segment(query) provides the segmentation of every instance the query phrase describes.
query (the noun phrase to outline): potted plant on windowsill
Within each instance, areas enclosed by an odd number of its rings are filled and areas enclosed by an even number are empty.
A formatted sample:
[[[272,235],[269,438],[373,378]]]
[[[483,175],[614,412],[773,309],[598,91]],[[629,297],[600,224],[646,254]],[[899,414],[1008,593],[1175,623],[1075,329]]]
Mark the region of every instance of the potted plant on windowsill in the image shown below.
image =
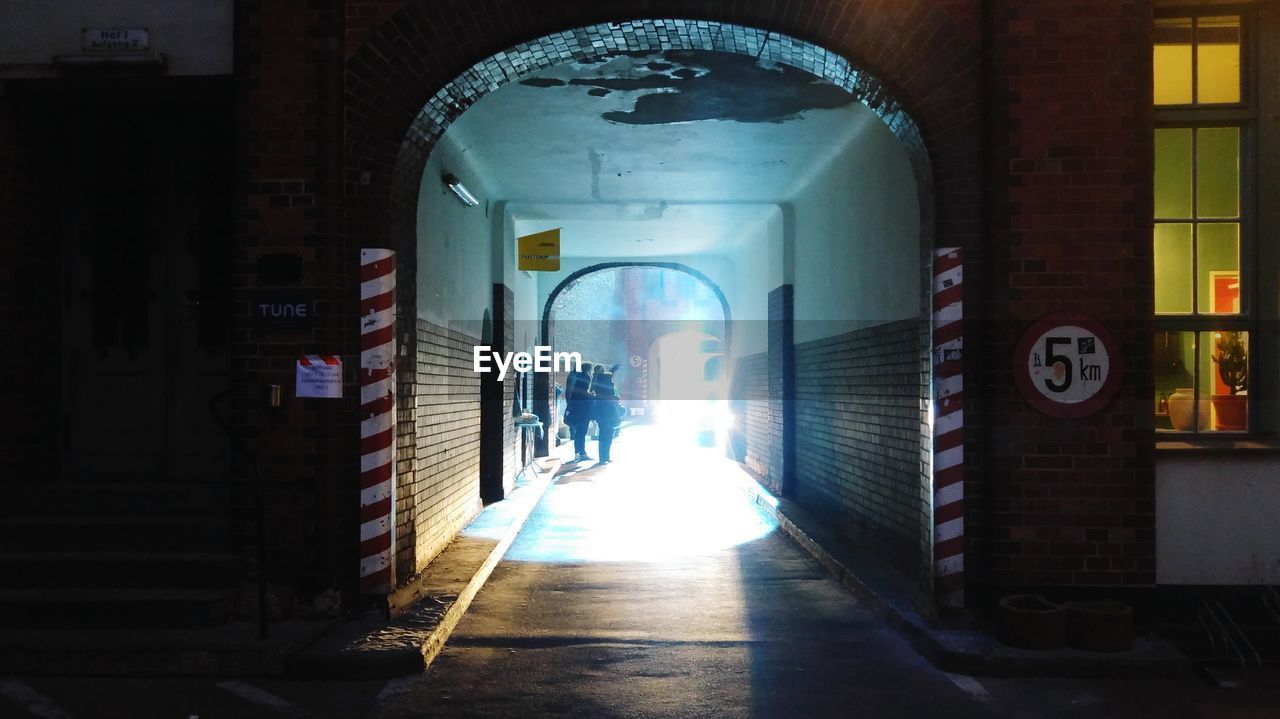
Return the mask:
[[[1216,353],[1213,357],[1221,381],[1228,389],[1228,394],[1213,394],[1212,401],[1217,419],[1217,429],[1229,431],[1242,431],[1246,429],[1247,414],[1248,363],[1245,333],[1237,331],[1220,332],[1215,342]]]

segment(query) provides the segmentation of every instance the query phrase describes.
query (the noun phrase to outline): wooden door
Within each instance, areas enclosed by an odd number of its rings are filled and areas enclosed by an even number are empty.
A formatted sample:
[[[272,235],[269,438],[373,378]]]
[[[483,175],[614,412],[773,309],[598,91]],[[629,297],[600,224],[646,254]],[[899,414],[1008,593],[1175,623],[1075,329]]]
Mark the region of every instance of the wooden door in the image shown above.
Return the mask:
[[[227,443],[208,414],[207,400],[229,382],[226,334],[226,268],[228,193],[225,186],[227,155],[215,156],[224,133],[192,109],[153,107],[95,113],[82,119],[69,141],[67,180],[62,217],[64,252],[63,356],[64,476],[83,479],[106,476],[148,480],[166,478],[214,479],[226,475]]]

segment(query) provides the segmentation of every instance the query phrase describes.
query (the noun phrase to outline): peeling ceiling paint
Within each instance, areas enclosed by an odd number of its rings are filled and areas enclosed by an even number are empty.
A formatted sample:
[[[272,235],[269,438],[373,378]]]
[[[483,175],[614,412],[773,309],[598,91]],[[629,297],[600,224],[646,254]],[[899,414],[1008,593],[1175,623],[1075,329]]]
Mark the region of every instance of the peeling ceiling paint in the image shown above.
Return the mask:
[[[620,54],[550,67],[484,96],[452,124],[437,149],[450,147],[484,178],[485,201],[504,201],[522,233],[562,226],[562,249],[566,256],[589,252],[596,256],[652,256],[719,251],[750,235],[753,228],[777,216],[779,204],[791,201],[825,165],[855,148],[863,133],[885,131],[875,114],[835,85],[795,68],[757,61],[754,57],[702,51]]]
[[[569,78],[535,77],[520,81],[523,85],[540,88],[587,87],[587,96],[606,97],[615,91],[636,93],[632,110],[609,110],[600,114],[603,119],[620,124],[650,125],[711,120],[723,120],[747,123],[782,122],[796,119],[806,110],[839,108],[856,102],[851,94],[806,72],[789,66],[764,63],[748,56],[718,52],[681,50],[639,55],[632,53],[606,56],[590,76]]]

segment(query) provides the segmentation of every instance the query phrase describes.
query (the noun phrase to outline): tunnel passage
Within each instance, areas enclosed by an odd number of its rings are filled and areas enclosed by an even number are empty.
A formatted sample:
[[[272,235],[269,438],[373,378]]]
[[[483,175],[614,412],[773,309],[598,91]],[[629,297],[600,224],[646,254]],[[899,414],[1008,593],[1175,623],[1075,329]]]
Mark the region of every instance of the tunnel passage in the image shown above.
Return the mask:
[[[415,190],[415,471],[399,480],[414,516],[403,525],[404,572],[432,553],[483,502],[501,498],[536,454],[548,451],[555,379],[540,372],[501,384],[467,371],[473,345],[512,353],[558,342],[545,313],[567,279],[603,265],[681,265],[708,279],[727,309],[723,331],[707,333],[721,342],[723,393],[734,411],[731,452],[763,485],[793,497],[872,552],[926,582],[931,547],[930,474],[922,437],[928,436],[928,261],[931,230],[928,165],[912,122],[868,76],[812,46],[727,25],[722,29],[741,45],[591,49],[531,71],[511,66],[504,76],[521,80],[485,89],[453,109],[430,102],[410,136],[430,148]],[[529,271],[518,265],[517,238],[558,231],[559,270]],[[648,361],[649,349],[629,348],[620,357],[583,359],[627,364]],[[436,97],[455,102],[475,74],[465,74]],[[537,415],[543,435],[515,426],[518,415]],[[454,185],[463,185],[475,203],[462,201]]]

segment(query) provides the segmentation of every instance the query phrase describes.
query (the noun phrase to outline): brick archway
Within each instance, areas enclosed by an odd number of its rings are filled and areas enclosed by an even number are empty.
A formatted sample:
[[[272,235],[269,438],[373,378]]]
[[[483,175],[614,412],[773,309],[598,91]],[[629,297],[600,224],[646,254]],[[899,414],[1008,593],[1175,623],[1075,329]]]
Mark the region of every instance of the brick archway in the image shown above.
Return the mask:
[[[930,252],[933,245],[965,247],[969,262],[977,259],[981,187],[978,53],[969,35],[931,0],[908,0],[887,4],[853,0],[833,9],[829,3],[801,0],[767,5],[655,0],[637,10],[632,3],[610,0],[591,4],[420,0],[406,4],[375,26],[348,58],[346,67],[345,228],[350,247],[388,247],[400,251],[398,305],[416,308],[416,244],[417,192],[427,157],[450,124],[486,93],[553,64],[628,50],[700,49],[746,54],[797,67],[846,89],[881,118],[904,145],[920,189],[922,310],[929,308]],[[397,422],[401,485],[413,481],[414,420],[411,415]],[[415,316],[401,312],[396,330],[411,358],[417,345]],[[416,380],[411,362],[398,368],[398,395],[413,398]],[[920,522],[923,537],[931,530],[927,511]],[[921,324],[921,347],[928,347],[928,326]],[[922,418],[922,435],[928,440],[928,422]]]
[[[731,347],[732,333],[732,314],[727,298],[722,289],[710,278],[701,272],[687,265],[675,262],[647,261],[620,261],[596,263],[573,272],[556,286],[548,296],[541,314],[540,335],[544,344],[549,344],[553,341],[554,307],[556,299],[580,280],[590,275],[607,270],[629,268],[654,268],[678,271],[689,275],[706,285],[719,301],[722,310],[724,326],[723,344],[727,355]]]
[[[397,7],[375,25],[362,15],[347,32],[352,51],[346,63],[345,230],[353,245],[412,250],[418,185],[427,156],[448,125],[487,92],[539,69],[576,58],[584,59],[619,50],[712,49],[756,55],[804,69],[847,89],[878,114],[903,141],[918,177],[931,179],[922,198],[922,223],[931,245],[975,248],[980,218],[980,56],[969,34],[932,0],[904,0],[887,4],[856,0],[840,5],[810,0],[766,4],[728,4],[706,0],[646,2],[641,10],[625,0],[604,0],[594,3],[507,3],[496,0],[416,0],[402,4],[384,3],[368,8],[371,14]],[[412,307],[413,282],[401,282],[402,299]],[[401,271],[413,276],[410,258],[402,251]]]
[[[539,331],[542,344],[556,346],[555,303],[560,296],[570,290],[581,280],[600,272],[630,268],[645,268],[670,270],[687,274],[707,287],[719,302],[722,313],[722,342],[725,355],[730,357],[732,346],[732,313],[726,294],[710,277],[688,265],[676,262],[634,260],[596,263],[575,271],[561,281],[549,294],[543,306],[540,318]],[[546,374],[538,374],[534,379],[535,410],[549,426],[554,405],[550,382]],[[550,444],[545,439],[539,441],[538,448],[540,452],[547,452]]]

